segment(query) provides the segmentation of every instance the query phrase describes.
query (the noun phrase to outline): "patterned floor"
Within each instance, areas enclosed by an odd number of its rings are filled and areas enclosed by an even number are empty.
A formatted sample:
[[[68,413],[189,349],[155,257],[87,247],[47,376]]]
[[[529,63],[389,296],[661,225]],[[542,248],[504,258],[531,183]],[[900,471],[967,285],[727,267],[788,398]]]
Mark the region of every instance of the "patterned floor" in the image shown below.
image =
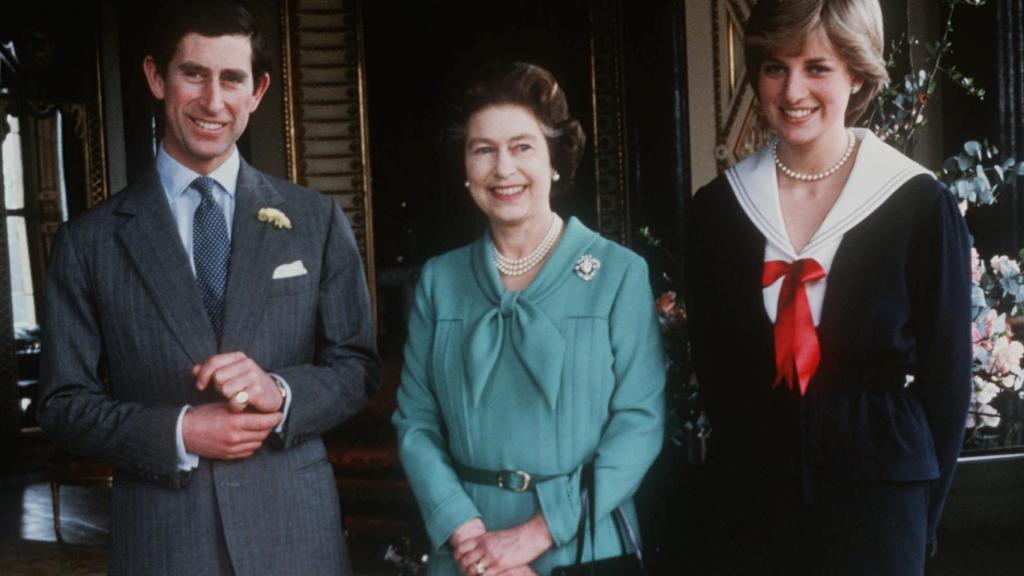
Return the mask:
[[[105,574],[104,547],[108,536],[107,497],[105,488],[67,487],[62,489],[62,532],[65,543],[58,543],[55,536],[49,486],[40,474],[0,478],[0,574],[7,576],[91,576]],[[1018,547],[1021,531],[986,531],[962,529],[952,533],[940,534],[940,555],[938,561],[929,569],[928,576],[1019,576],[1024,574],[1024,563]],[[382,560],[383,553],[380,545],[349,542],[358,576],[395,576],[401,572]],[[1024,509],[1018,512],[1024,518]]]
[[[105,548],[109,534],[108,505],[108,493],[105,488],[66,486],[61,489],[62,544],[57,541],[53,523],[52,503],[49,485],[41,475],[33,474],[9,478],[0,478],[0,574],[7,576],[90,576],[105,574]],[[376,543],[363,546],[350,541],[350,549],[358,576],[395,576],[401,572],[384,561],[382,546]]]
[[[63,544],[57,542],[53,524],[52,504],[49,487],[42,478],[30,476],[4,480],[0,485],[0,557],[0,572],[8,576],[51,575],[83,576],[105,574],[105,547],[108,531],[105,490],[95,488],[65,487],[62,494]]]

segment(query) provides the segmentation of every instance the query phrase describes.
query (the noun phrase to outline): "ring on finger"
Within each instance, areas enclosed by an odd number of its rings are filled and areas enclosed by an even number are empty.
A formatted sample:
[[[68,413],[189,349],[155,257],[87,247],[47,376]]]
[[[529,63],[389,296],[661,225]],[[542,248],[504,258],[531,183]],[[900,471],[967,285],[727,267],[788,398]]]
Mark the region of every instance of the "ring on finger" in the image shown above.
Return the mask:
[[[235,395],[233,398],[233,401],[238,404],[243,404],[241,405],[247,404],[250,398],[247,391],[243,390]]]
[[[486,573],[487,567],[485,563],[481,561],[475,563],[474,567],[476,575],[482,575]]]

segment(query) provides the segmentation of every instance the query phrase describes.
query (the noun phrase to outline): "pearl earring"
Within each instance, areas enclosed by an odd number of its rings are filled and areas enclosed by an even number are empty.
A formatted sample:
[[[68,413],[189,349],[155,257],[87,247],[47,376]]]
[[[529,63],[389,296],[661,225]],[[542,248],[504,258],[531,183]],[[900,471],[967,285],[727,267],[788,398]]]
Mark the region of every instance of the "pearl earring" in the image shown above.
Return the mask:
[[[556,182],[560,181],[560,174],[556,171],[554,171],[552,175],[552,182]]]
[[[851,88],[851,92],[852,94],[856,94],[860,91],[861,87],[861,85],[853,85]]]
[[[465,182],[464,180],[464,187],[467,189],[471,188],[470,187],[470,183],[467,179]]]

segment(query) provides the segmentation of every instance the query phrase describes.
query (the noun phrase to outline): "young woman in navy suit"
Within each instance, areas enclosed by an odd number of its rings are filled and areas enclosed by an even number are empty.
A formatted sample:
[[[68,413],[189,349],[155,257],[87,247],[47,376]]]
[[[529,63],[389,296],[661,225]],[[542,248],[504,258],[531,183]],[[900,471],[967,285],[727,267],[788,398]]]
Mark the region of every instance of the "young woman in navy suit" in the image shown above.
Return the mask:
[[[688,225],[688,303],[695,366],[712,426],[708,457],[715,477],[714,574],[922,575],[962,441],[971,383],[969,235],[952,195],[926,170],[865,130],[852,128],[887,79],[879,0],[759,0],[748,22],[745,41],[747,76],[756,93],[760,112],[776,139],[697,192],[691,204]]]

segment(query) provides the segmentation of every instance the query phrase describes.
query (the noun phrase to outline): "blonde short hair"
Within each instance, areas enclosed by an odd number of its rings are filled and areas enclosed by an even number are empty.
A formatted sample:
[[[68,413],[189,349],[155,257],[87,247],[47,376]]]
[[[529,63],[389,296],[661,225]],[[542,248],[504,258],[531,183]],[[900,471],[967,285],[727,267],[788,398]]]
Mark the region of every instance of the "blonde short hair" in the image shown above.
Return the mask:
[[[810,35],[821,27],[836,53],[845,63],[851,75],[863,82],[861,89],[851,96],[846,113],[846,124],[852,124],[863,115],[880,89],[889,79],[884,56],[884,37],[882,13],[878,0],[758,0],[746,24],[744,47],[747,79],[756,92],[761,65],[764,59],[788,50],[799,49]]]

